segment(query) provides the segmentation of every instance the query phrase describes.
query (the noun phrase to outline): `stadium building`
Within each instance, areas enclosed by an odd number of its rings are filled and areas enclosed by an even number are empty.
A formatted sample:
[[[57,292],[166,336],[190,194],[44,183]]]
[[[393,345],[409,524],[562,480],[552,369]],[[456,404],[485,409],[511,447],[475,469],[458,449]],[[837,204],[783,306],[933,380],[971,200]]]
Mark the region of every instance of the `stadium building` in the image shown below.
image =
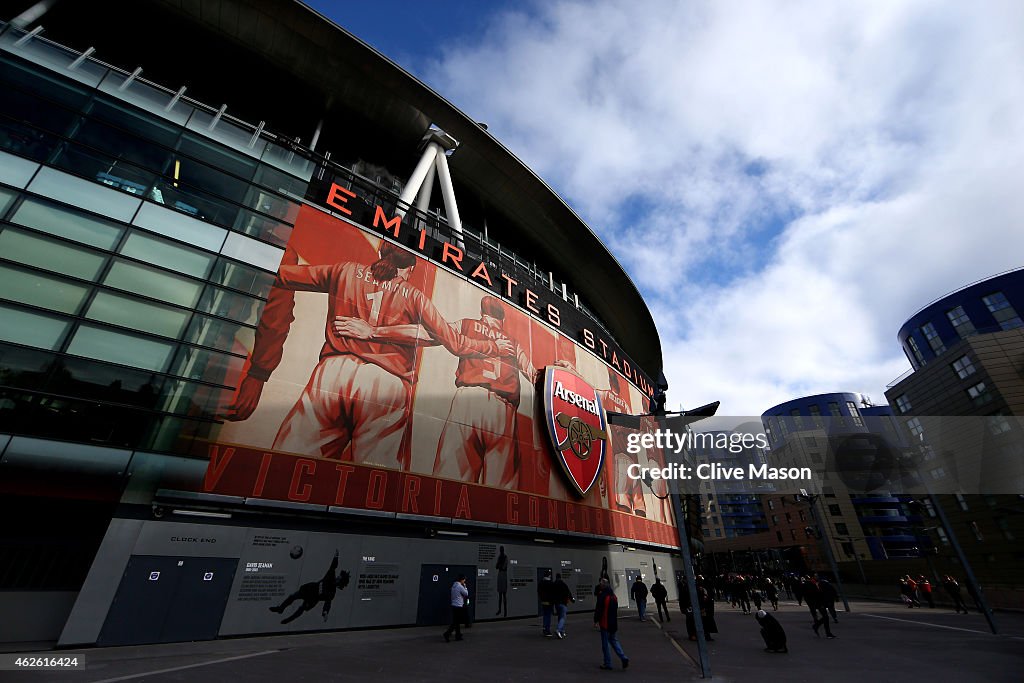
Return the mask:
[[[548,571],[562,573],[585,611],[600,576],[608,575],[625,606],[634,575],[671,577],[678,536],[669,504],[623,474],[630,460],[664,465],[660,452],[625,453],[623,429],[608,424],[608,413],[646,414],[663,406],[665,385],[658,332],[638,289],[595,234],[545,183],[473,119],[368,46],[297,1],[138,1],[129,6],[111,1],[7,3],[0,29],[0,486],[5,524],[0,535],[0,641],[55,641],[65,646],[166,642],[236,635],[446,622],[448,588],[459,573],[468,575],[476,620],[537,614],[537,581]]]

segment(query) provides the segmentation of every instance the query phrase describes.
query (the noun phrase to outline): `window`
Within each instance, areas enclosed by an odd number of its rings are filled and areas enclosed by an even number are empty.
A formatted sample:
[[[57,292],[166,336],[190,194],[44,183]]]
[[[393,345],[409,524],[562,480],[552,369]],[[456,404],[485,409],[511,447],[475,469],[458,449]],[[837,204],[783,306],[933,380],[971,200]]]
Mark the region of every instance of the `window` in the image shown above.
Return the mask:
[[[773,524],[777,525],[779,521],[778,515],[772,515],[771,519],[772,519]]]
[[[793,409],[790,414],[793,418],[794,423],[796,430],[803,430],[803,419],[801,415],[799,409]]]
[[[961,510],[966,511],[969,509],[968,502],[963,494],[955,494],[955,498]]]
[[[81,325],[72,339],[68,349],[70,354],[161,372],[165,369],[174,350],[173,344],[156,341],[87,325]]]
[[[836,522],[835,525],[836,532],[840,535],[846,536],[849,535],[848,527],[846,523]]]
[[[804,437],[805,446],[812,448],[817,447],[817,442],[816,437]]]
[[[830,415],[835,419],[840,426],[846,426],[846,421],[841,412],[838,402],[829,402],[828,405]]]
[[[797,538],[795,530],[791,529],[790,530],[791,539],[796,542]]]
[[[1011,431],[1012,428],[1004,412],[1003,411],[999,411],[988,418],[987,423],[990,433],[995,436]]]
[[[1006,540],[1014,540],[1014,535],[1010,529],[1009,523],[1006,518],[996,518],[996,524],[997,528],[1001,531],[1003,535]]]
[[[852,419],[854,426],[863,426],[863,422],[858,409],[855,403],[851,401],[847,401],[846,405]]]
[[[19,309],[0,305],[0,340],[50,350],[56,350],[60,346],[70,324],[61,319]]]
[[[978,406],[986,404],[992,400],[992,395],[988,390],[984,382],[979,382],[979,383],[967,389],[967,392],[973,403]]]
[[[804,510],[799,510],[798,513],[799,520],[802,522],[806,522],[806,514]]]
[[[120,238],[125,229],[112,223],[54,204],[26,198],[12,218],[12,222],[101,249],[112,250]]]
[[[923,427],[920,421],[916,416],[907,420],[907,427],[915,440],[920,441],[923,434]]]
[[[129,297],[107,292],[97,292],[86,314],[87,318],[129,328],[173,338],[177,338],[182,332],[189,319],[190,312],[185,310],[139,300]]]
[[[823,428],[823,423],[821,417],[821,413],[820,408],[816,405],[810,405],[809,410],[810,414],[814,423],[815,427],[819,428]]]
[[[902,394],[896,398],[896,406],[898,411],[902,414],[906,413],[913,407],[909,398],[906,394]]]
[[[817,451],[813,451],[809,453],[811,462],[819,464],[823,462],[821,454]]]
[[[835,516],[841,516],[842,514],[840,506],[837,504],[828,504],[828,508],[830,515]]]
[[[11,301],[18,302],[69,314],[75,314],[88,292],[90,288],[60,279],[0,264],[0,297]]]
[[[968,525],[977,541],[982,542],[984,541],[984,537],[976,521],[972,521]]]
[[[964,338],[975,333],[975,328],[961,305],[949,310],[946,314],[958,335],[962,338]]]
[[[787,512],[783,514],[785,514],[785,518],[787,523],[792,523],[792,518],[791,513]]]
[[[783,542],[783,537],[781,531],[776,531],[777,541],[779,542]]]
[[[777,423],[779,428],[779,435],[780,439],[785,440],[788,435],[788,428],[787,428],[784,416],[780,415],[779,414]]]
[[[975,372],[975,368],[967,355],[964,355],[952,363],[952,367],[960,379],[964,379]]]
[[[118,260],[112,265],[104,280],[107,285],[162,301],[190,308],[194,306],[202,289],[202,283],[177,276],[150,267]]]
[[[10,228],[6,228],[0,235],[0,253],[5,259],[70,276],[91,280],[95,279],[106,261],[106,257],[53,239]]]
[[[935,530],[940,541],[943,545],[949,545],[949,540],[948,536],[946,532],[943,528],[939,527],[935,529]]]
[[[722,535],[722,530],[717,528],[714,531],[715,537],[721,537]]]
[[[768,501],[768,507],[770,510],[774,510],[775,506],[774,500],[770,499]]]
[[[945,351],[945,347],[934,326],[930,321],[921,327],[921,332],[929,344],[935,354],[938,355]]]
[[[995,319],[1003,330],[1007,330],[1022,327],[1024,323],[1002,292],[996,292],[987,296],[983,297],[983,301]]]
[[[911,359],[912,363],[915,367],[918,367],[925,364],[925,360],[923,355],[920,350],[916,341],[912,336],[907,336],[907,344],[913,355]],[[913,363],[914,359],[916,359],[917,363]]]

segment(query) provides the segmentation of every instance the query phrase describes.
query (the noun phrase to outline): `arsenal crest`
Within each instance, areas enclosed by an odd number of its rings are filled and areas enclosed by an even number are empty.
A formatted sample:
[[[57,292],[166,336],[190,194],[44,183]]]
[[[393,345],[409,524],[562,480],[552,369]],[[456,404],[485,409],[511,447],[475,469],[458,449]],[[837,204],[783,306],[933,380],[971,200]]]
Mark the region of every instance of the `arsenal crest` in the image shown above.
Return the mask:
[[[607,423],[605,413],[597,392],[583,378],[564,368],[548,366],[546,370],[543,398],[545,419],[555,458],[580,497],[584,496],[598,479],[604,463],[607,440]]]

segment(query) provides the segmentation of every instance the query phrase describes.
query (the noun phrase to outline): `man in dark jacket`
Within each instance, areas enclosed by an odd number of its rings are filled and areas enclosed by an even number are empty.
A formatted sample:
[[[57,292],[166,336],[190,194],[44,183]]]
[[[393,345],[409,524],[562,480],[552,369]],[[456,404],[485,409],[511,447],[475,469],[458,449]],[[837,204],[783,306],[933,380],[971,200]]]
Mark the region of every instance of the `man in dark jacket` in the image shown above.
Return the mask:
[[[544,637],[552,637],[551,626],[551,621],[555,603],[554,594],[554,583],[550,571],[548,571],[543,576],[541,580],[538,584],[537,593],[541,608],[543,622],[542,629],[542,633]]]
[[[631,588],[630,596],[635,601],[638,611],[640,621],[645,621],[646,608],[646,604],[649,591],[646,585],[639,574]]]
[[[561,574],[556,574],[555,580],[552,589],[552,595],[557,616],[556,634],[559,639],[563,639],[566,637],[565,628],[568,604],[575,601],[571,590],[563,580]]]
[[[788,652],[786,635],[782,626],[774,617],[763,610],[756,611],[755,617],[761,628],[760,632],[766,645],[765,652],[784,653]]]
[[[838,595],[837,591],[834,585],[826,579],[822,578],[819,582],[819,588],[821,593],[823,608],[831,616],[834,623],[838,624],[838,618],[835,606]]]
[[[827,638],[832,639],[837,637],[830,630],[828,613],[824,605],[824,600],[821,589],[814,580],[810,580],[803,584],[804,592],[804,598],[814,621],[812,627],[816,635],[820,636],[819,629],[823,625],[825,629]]]
[[[623,669],[628,668],[630,659],[624,653],[617,636],[617,599],[607,579],[601,579],[599,586],[599,592],[594,613],[594,623],[600,630],[602,643],[603,663],[600,668],[606,670],[611,670],[611,648],[615,651],[622,663]]]
[[[658,611],[658,616],[660,623],[666,620],[671,621],[667,604],[667,590],[664,585],[660,582],[660,578],[656,577],[654,585],[650,588],[650,594],[655,600]],[[664,618],[661,616],[664,609]]]

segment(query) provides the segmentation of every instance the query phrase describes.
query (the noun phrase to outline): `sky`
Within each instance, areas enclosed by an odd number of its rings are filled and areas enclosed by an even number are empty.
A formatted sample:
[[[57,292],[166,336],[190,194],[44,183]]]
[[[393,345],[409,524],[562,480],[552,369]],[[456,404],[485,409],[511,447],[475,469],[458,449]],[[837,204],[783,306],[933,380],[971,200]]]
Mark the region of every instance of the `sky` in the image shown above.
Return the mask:
[[[661,339],[671,409],[721,401],[720,415],[757,415],[786,400],[817,393],[854,390],[884,404],[886,385],[911,367],[895,338],[899,328],[917,309],[966,284],[1024,265],[1024,11],[1023,2],[870,1],[833,3],[791,1],[529,0],[514,2],[464,0],[345,2],[321,0],[308,3],[400,65],[472,117],[548,183],[605,242],[636,283],[654,315]]]

